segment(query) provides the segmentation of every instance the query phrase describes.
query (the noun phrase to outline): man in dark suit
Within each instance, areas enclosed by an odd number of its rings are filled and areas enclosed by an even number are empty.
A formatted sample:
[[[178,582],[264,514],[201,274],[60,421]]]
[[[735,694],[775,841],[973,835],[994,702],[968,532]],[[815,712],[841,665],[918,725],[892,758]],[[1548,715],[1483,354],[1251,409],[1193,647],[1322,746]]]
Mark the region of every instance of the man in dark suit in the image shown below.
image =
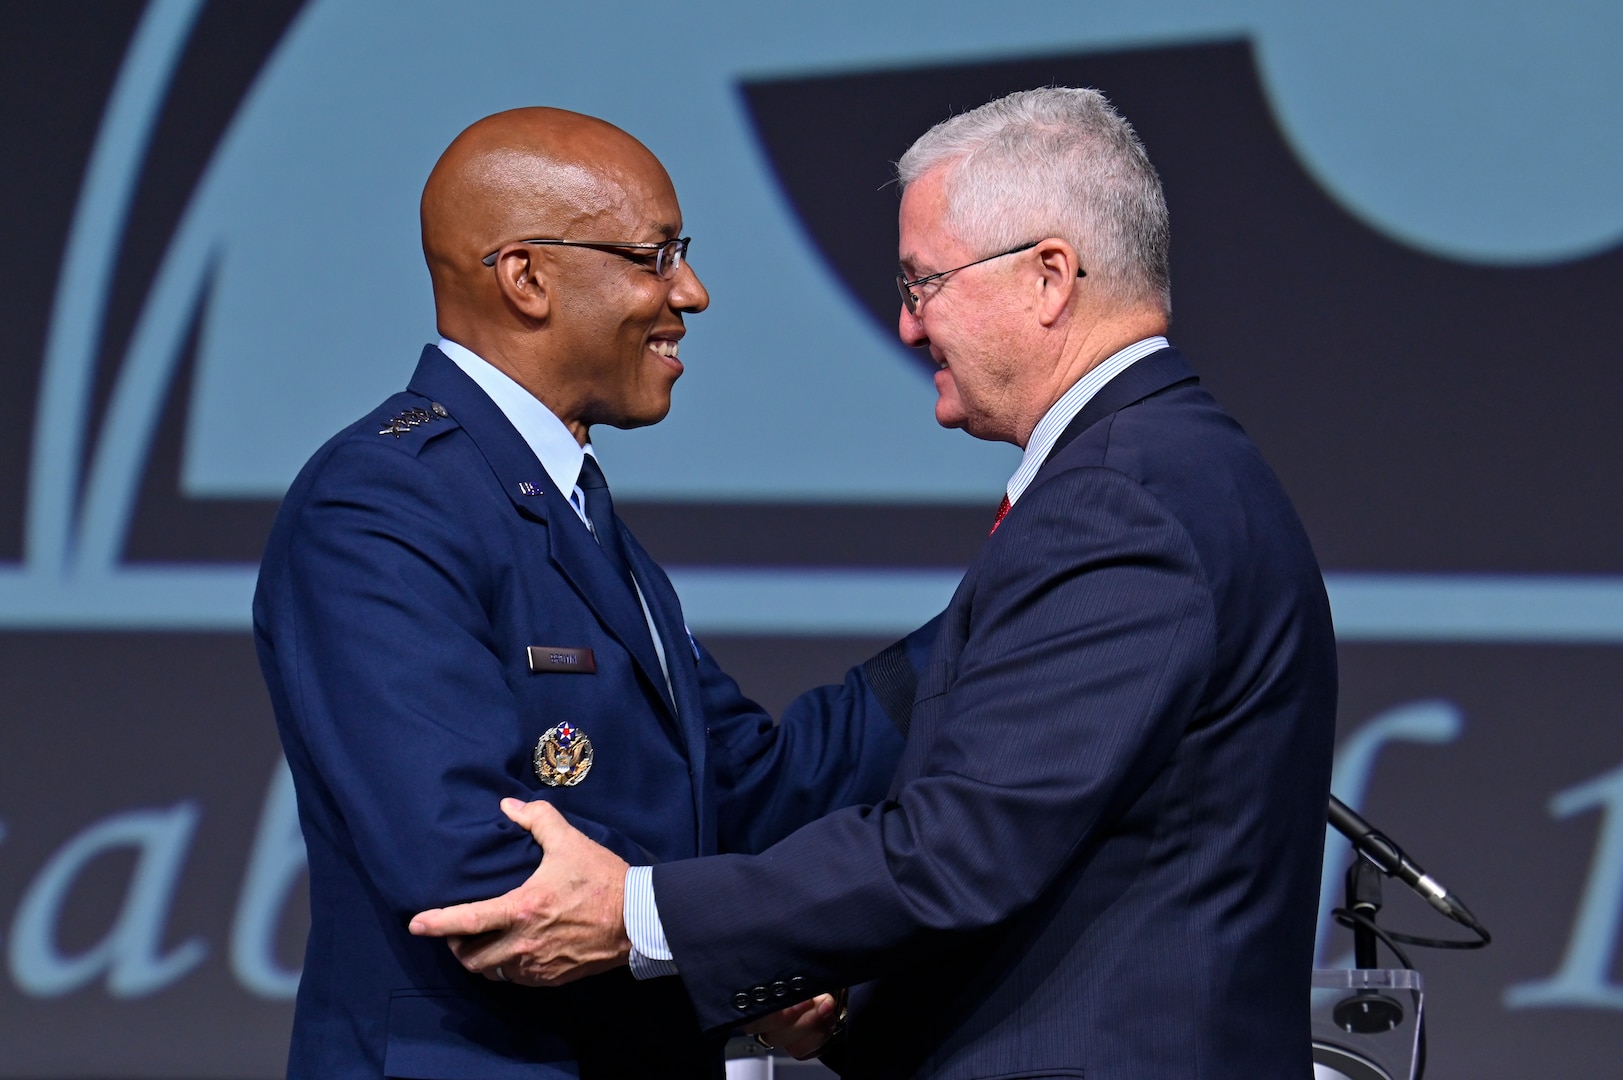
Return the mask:
[[[619,946],[585,959],[594,976],[557,990],[505,985],[502,968],[470,976],[439,943],[410,936],[405,923],[418,909],[490,895],[519,884],[534,866],[534,842],[495,811],[502,795],[549,800],[580,831],[641,873],[657,861],[760,848],[828,809],[881,797],[902,742],[857,672],[844,685],[807,694],[774,726],[688,634],[671,583],[615,517],[588,435],[592,424],[631,427],[659,422],[669,409],[685,315],[705,309],[708,295],[686,260],[680,208],[666,172],[644,146],[608,123],[558,110],[524,108],[485,119],[458,136],[435,167],[422,196],[422,231],[442,341],[425,348],[409,386],[320,449],[290,488],[265,552],[254,610],[256,640],[297,794],[310,865],[311,928],[296,1008],[290,1077],[647,1077],[720,1075],[719,1040],[702,1034],[680,980],[657,976],[669,953],[632,954]]]
[[[1309,976],[1336,698],[1334,639],[1320,573],[1295,511],[1256,449],[1162,336],[1168,324],[1167,216],[1158,181],[1134,132],[1096,91],[1051,88],[1012,95],[937,125],[900,160],[901,337],[936,360],[937,421],[1026,449],[990,536],[942,617],[905,646],[923,663],[876,662],[877,689],[909,731],[902,761],[882,802],[832,813],[754,857],[725,855],[654,867],[650,888],[677,967],[707,1028],[753,1020],[765,1038],[802,1053],[824,1048],[853,1077],[1257,1078],[1310,1076]],[[564,910],[581,883],[553,855],[581,867],[588,847],[546,807],[506,805],[546,849],[539,875],[514,897],[418,916],[417,932],[495,935],[454,940],[453,949],[472,970],[507,962],[529,980],[561,982],[572,970],[550,950],[555,916],[579,943],[595,933]],[[822,1047],[840,1016],[824,993],[852,987],[841,1039]],[[595,935],[615,941],[620,925],[603,918]],[[785,996],[815,1001],[776,1014]]]

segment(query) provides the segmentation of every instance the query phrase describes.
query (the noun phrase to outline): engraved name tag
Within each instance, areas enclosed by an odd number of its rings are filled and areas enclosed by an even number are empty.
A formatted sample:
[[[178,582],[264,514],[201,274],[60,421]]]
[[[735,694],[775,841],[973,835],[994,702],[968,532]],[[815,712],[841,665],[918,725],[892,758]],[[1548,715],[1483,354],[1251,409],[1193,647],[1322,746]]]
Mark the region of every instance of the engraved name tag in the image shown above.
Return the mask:
[[[532,672],[596,673],[594,652],[591,648],[531,645],[527,649],[529,667]]]

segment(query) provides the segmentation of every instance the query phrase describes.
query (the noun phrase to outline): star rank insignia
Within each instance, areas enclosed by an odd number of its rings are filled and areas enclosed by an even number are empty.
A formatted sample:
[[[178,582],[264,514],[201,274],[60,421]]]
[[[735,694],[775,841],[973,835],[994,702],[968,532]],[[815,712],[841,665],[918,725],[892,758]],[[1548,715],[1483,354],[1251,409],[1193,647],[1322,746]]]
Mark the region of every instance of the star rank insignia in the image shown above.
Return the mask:
[[[574,786],[584,779],[593,764],[593,749],[590,739],[576,727],[566,721],[555,726],[543,734],[537,743],[533,756],[533,767],[538,778],[548,786]]]

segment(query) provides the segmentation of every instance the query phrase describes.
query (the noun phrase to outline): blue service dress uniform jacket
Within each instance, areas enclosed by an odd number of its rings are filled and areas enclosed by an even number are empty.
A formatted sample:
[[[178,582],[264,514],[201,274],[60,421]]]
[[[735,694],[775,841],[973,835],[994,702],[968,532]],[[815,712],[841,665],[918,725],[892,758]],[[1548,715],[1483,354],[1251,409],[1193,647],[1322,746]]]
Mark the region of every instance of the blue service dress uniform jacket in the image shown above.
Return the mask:
[[[419,910],[503,894],[533,873],[539,849],[497,809],[500,798],[549,799],[574,825],[633,864],[760,848],[832,808],[879,799],[895,766],[902,739],[858,672],[796,701],[776,726],[689,636],[670,581],[622,526],[622,538],[666,650],[668,689],[640,605],[518,433],[481,389],[436,348],[427,347],[408,388],[318,450],[290,488],[266,547],[254,606],[255,637],[297,795],[310,869],[311,926],[296,1007],[289,1073],[292,1077],[534,1078],[570,1076],[712,1076],[721,1069],[716,1039],[702,1036],[681,983],[669,977],[637,982],[624,970],[549,991],[492,983],[462,969],[441,940],[412,938],[406,923]],[[575,786],[545,787],[531,765],[538,737],[563,721],[592,741],[593,767]],[[531,670],[528,647],[591,651],[593,670]]]
[[[843,1059],[847,1077],[951,1079],[1069,1076],[1101,1080],[1251,1080],[1310,1076],[1309,979],[1336,702],[1334,638],[1321,576],[1296,513],[1253,444],[1205,391],[1175,349],[1146,356],[1110,382],[1077,416],[973,563],[943,616],[914,641],[905,687],[880,687],[908,727],[907,748],[886,799],[872,807],[837,811],[755,857],[727,855],[655,866],[653,884],[664,927],[702,1023],[716,1029],[774,1008],[759,989],[797,977],[809,993],[853,986]]]

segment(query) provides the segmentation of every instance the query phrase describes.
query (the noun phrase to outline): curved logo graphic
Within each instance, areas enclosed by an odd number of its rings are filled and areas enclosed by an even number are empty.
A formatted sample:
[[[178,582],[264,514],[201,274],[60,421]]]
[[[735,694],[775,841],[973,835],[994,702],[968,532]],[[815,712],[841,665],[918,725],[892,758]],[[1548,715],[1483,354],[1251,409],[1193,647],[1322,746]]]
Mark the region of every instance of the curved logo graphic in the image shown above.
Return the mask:
[[[924,537],[944,511],[967,538],[1013,468],[1015,453],[934,428],[928,385],[896,357],[890,284],[895,207],[886,163],[935,118],[1010,88],[1059,81],[1103,86],[1144,133],[1174,203],[1177,338],[1262,442],[1300,502],[1328,566],[1364,572],[1585,573],[1560,593],[1537,581],[1332,578],[1345,633],[1623,636],[1623,598],[1604,528],[1574,529],[1552,543],[1543,523],[1623,513],[1584,494],[1619,452],[1601,413],[1620,369],[1544,339],[1550,324],[1580,343],[1617,340],[1601,296],[1616,290],[1623,208],[1583,195],[1623,160],[1597,132],[1581,168],[1555,169],[1567,139],[1548,139],[1539,162],[1477,178],[1426,204],[1414,182],[1389,191],[1335,148],[1338,69],[1311,86],[1300,58],[1320,51],[1320,26],[1262,5],[1172,5],[1158,15],[1081,15],[1063,4],[1016,23],[968,6],[925,27],[853,5],[775,16],[773,30],[649,12],[681,76],[666,87],[607,75],[582,41],[603,40],[605,14],[514,5],[424,10],[392,20],[340,3],[266,5],[256,29],[259,52],[211,137],[138,296],[120,276],[152,198],[165,124],[202,108],[179,89],[229,5],[154,0],[140,22],[104,112],[65,249],[46,351],[30,470],[24,565],[0,576],[1,607],[12,625],[245,625],[257,540],[283,487],[316,444],[401,384],[415,350],[435,332],[415,238],[415,193],[439,149],[470,118],[515,103],[511,70],[530,72],[521,96],[608,115],[647,141],[674,173],[716,308],[695,322],[691,362],[670,420],[647,432],[599,434],[628,503],[737,508],[766,524],[820,505],[871,506]],[[951,570],[909,570],[888,555],[799,553],[800,571],[716,569],[753,560],[719,528],[678,561],[711,567],[677,574],[698,624],[751,631],[887,632],[925,617],[951,586]],[[1561,34],[1518,43],[1542,70],[1566,72],[1592,39],[1576,14]],[[1396,65],[1413,42],[1460,32],[1442,13],[1384,46],[1359,36],[1359,55]],[[1548,189],[1555,171],[1571,189],[1521,216],[1459,210],[1505,205],[1507,191]],[[1437,53],[1454,67],[1429,81],[1434,97],[1483,66],[1481,50]],[[1492,126],[1463,109],[1449,138],[1484,141]],[[1378,174],[1392,179],[1443,150],[1429,146]],[[192,541],[149,544],[149,520]],[[1538,433],[1517,423],[1530,401],[1545,410]],[[1525,509],[1507,520],[1498,502],[1510,488]],[[125,335],[112,334],[121,304],[134,310]]]

